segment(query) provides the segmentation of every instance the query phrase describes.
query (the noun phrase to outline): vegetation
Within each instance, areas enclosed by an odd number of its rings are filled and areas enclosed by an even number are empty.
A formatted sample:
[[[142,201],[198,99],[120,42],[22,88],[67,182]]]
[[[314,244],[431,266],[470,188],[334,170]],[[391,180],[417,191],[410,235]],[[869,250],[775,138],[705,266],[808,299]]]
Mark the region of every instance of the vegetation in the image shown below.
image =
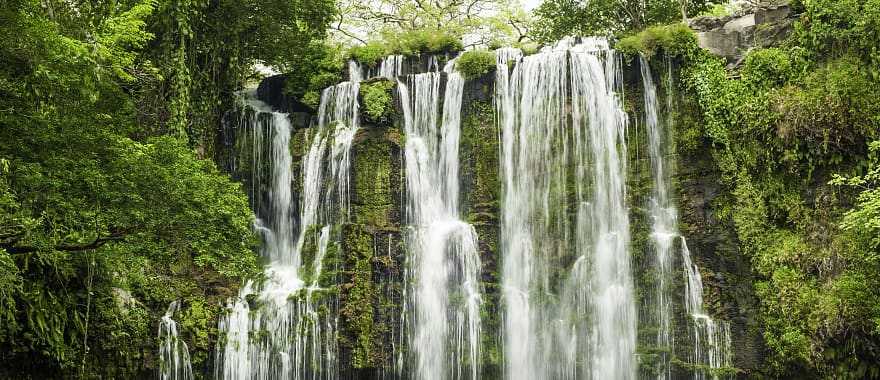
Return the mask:
[[[352,0],[343,0],[338,3],[339,15],[333,27],[337,35],[344,40],[351,40],[364,44],[370,39],[383,39],[394,41],[400,33],[406,33],[412,31],[427,31],[455,36],[459,39],[467,35],[470,46],[486,46],[492,43],[512,44],[526,40],[530,30],[531,17],[516,1],[472,0],[464,2],[455,0],[442,0],[429,2],[405,0],[382,0],[367,2]]]
[[[386,0],[371,3],[322,0],[122,0],[118,1],[4,0],[0,11],[0,237],[0,378],[145,378],[156,369],[156,321],[174,299],[185,305],[176,319],[201,377],[218,339],[216,328],[223,301],[235,294],[242,279],[259,277],[258,239],[252,231],[253,214],[243,188],[218,169],[221,119],[235,101],[235,92],[260,79],[257,63],[287,74],[285,93],[317,108],[321,90],[341,80],[347,58],[374,69],[384,56],[462,53],[456,67],[467,78],[481,77],[496,67],[492,48],[513,45],[530,52],[565,35],[603,35],[619,37],[616,48],[631,60],[637,55],[674,64],[682,110],[675,110],[678,151],[683,157],[705,156],[720,176],[722,191],[711,207],[735,228],[736,253],[745,255],[767,357],[758,375],[769,377],[862,379],[880,376],[880,154],[880,0],[801,0],[793,4],[802,14],[790,38],[776,47],[751,50],[737,69],[699,49],[695,35],[680,19],[702,13],[721,15],[730,8],[705,1],[546,0],[531,17],[515,3],[486,0],[421,2]],[[351,214],[348,222],[332,227],[337,243],[327,248],[318,297],[338,297],[340,356],[357,370],[387,367],[394,353],[404,257],[401,230],[401,132],[395,124],[394,80],[364,80],[359,90],[365,124],[353,149]],[[487,331],[500,328],[498,276],[499,154],[491,85],[473,89],[474,100],[462,105],[461,154],[464,213],[479,233],[486,293],[483,315]],[[497,341],[487,332],[483,361],[500,368],[504,360]],[[639,347],[646,368],[658,357],[657,348]],[[304,150],[309,131],[295,130],[292,146]],[[307,240],[302,259],[313,262],[318,242]],[[359,41],[355,46],[326,38],[328,28],[347,41]],[[649,189],[645,183],[629,190],[634,200]],[[706,369],[672,359],[681,370]],[[633,247],[646,246],[645,237],[633,236]],[[725,376],[737,370],[727,367],[713,370]],[[303,152],[293,152],[297,166]]]
[[[879,29],[873,11],[878,5],[870,0],[837,2],[820,0],[804,2],[805,12],[788,41],[778,48],[752,50],[734,77],[725,69],[725,62],[698,49],[684,33],[673,33],[677,26],[655,27],[619,41],[618,50],[650,56],[662,52],[683,62],[684,91],[697,99],[703,123],[691,126],[701,128],[728,192],[721,206],[722,214],[733,220],[745,254],[759,279],[753,286],[760,302],[760,321],[770,354],[765,372],[772,376],[843,378],[871,378],[879,375],[877,342],[880,331],[880,299],[873,290],[880,286],[877,237],[876,143],[880,136],[877,63],[871,46]]]
[[[566,36],[613,35],[643,30],[647,26],[669,23],[699,14],[707,9],[711,3],[704,0],[663,0],[655,1],[627,0],[596,0],[587,2],[568,0],[545,0],[535,12],[536,18],[532,32],[533,37],[540,42],[551,42]]]
[[[398,31],[384,35],[380,39],[371,41],[365,44],[352,47],[348,50],[346,57],[372,68],[376,67],[383,57],[390,55],[402,55],[410,57],[422,54],[444,54],[457,52],[463,50],[461,36],[455,34],[447,29],[426,28],[416,30]]]
[[[456,67],[466,79],[476,78],[495,69],[496,61],[494,53],[486,50],[472,50],[464,53],[456,60]]]
[[[370,122],[381,124],[390,122],[394,104],[391,93],[396,84],[392,81],[384,79],[378,80],[361,84],[360,89],[360,96],[364,105],[365,118]]]
[[[0,334],[0,378],[133,378],[150,376],[156,364],[155,322],[173,299],[182,299],[186,310],[179,318],[183,336],[194,350],[193,359],[199,373],[215,340],[220,302],[234,293],[240,279],[258,274],[257,240],[250,228],[253,216],[241,187],[219,171],[211,159],[220,112],[233,101],[231,93],[249,79],[255,60],[282,66],[301,58],[308,49],[299,42],[320,37],[333,9],[331,3],[271,1],[224,2],[210,6],[205,2],[165,1],[82,2],[11,0],[0,6],[0,130]],[[241,16],[255,8],[263,9],[259,21]],[[207,23],[203,20],[223,20],[223,24]]]
[[[648,28],[636,34],[623,38],[616,44],[615,48],[625,54],[641,54],[647,57],[651,57],[656,54],[658,50],[662,49],[666,54],[675,55],[681,55],[693,50],[696,43],[696,37],[693,31],[684,24],[678,23],[677,24],[661,25]]]

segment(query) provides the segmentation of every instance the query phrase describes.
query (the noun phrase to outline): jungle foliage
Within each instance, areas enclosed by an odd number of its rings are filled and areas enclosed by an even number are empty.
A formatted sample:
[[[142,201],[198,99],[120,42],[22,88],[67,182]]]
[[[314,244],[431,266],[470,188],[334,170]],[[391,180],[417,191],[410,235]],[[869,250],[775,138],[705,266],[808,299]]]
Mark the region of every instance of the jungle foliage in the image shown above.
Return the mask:
[[[735,225],[743,250],[759,280],[754,286],[761,305],[760,320],[769,355],[763,373],[775,377],[860,379],[880,377],[880,297],[875,290],[880,287],[878,237],[880,221],[877,168],[880,130],[880,85],[876,47],[880,4],[875,0],[803,0],[803,11],[791,37],[779,47],[751,50],[741,67],[732,72],[726,68],[726,62],[703,51],[675,25],[655,27],[621,40],[617,47],[623,51],[647,55],[664,54],[682,64],[682,92],[696,99],[703,122],[680,126],[680,133],[700,137],[720,170],[727,193],[718,206]]]
[[[3,0],[0,9],[0,150],[0,359],[0,377],[73,378],[132,378],[149,376],[156,365],[156,322],[171,300],[182,299],[187,306],[179,319],[198,371],[208,362],[209,347],[216,338],[216,322],[222,300],[232,295],[241,277],[258,275],[257,240],[250,228],[253,216],[241,186],[219,171],[211,159],[218,119],[252,72],[255,61],[290,68],[310,56],[313,45],[299,42],[320,39],[334,10],[332,1],[244,1],[154,0],[91,2]]]
[[[685,17],[691,17],[707,10],[712,3],[704,0],[593,0],[589,1],[569,0],[546,0],[535,11],[536,20],[532,32],[533,38],[544,43],[555,41],[565,36],[585,36],[598,35],[607,36],[643,30],[647,27],[681,20]]]

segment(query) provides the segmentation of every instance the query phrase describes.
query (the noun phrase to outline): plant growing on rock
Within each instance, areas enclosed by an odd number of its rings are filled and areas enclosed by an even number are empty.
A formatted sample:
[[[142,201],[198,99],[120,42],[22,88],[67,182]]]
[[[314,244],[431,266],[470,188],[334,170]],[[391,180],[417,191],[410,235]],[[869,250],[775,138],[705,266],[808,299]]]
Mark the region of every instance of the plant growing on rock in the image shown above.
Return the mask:
[[[383,78],[362,83],[360,87],[360,95],[364,109],[364,114],[366,121],[379,124],[389,122],[393,111],[393,100],[391,95],[391,91],[396,84],[392,81]]]
[[[483,75],[495,69],[496,61],[495,56],[492,52],[485,50],[472,50],[464,53],[456,60],[456,67],[466,79],[472,79]]]

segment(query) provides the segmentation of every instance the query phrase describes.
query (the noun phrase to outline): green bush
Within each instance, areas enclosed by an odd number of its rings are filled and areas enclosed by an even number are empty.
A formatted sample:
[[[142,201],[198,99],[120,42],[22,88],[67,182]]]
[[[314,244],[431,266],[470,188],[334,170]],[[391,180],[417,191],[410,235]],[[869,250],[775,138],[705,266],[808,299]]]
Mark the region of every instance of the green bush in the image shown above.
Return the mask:
[[[697,45],[696,37],[693,31],[686,25],[682,23],[674,23],[676,24],[663,25],[651,27],[634,35],[629,36],[622,39],[615,45],[616,49],[624,54],[631,55],[641,54],[647,57],[651,57],[661,50],[670,55],[684,55],[693,51]]]
[[[343,55],[340,47],[321,43],[313,43],[310,51],[310,59],[303,59],[309,64],[299,65],[286,72],[286,80],[284,86],[285,93],[299,99],[304,104],[316,109],[320,101],[320,91],[339,82],[344,65]]]
[[[464,53],[456,60],[456,67],[466,79],[476,78],[495,69],[496,61],[494,53],[486,50],[472,50]]]
[[[389,53],[387,46],[383,43],[378,41],[371,41],[365,45],[352,47],[348,51],[346,55],[348,59],[356,61],[371,68],[376,67],[380,60]]]
[[[778,86],[786,83],[804,70],[805,62],[802,60],[798,61],[792,58],[787,51],[776,48],[769,48],[751,51],[746,58],[741,72],[743,80],[751,84],[759,86]]]
[[[463,44],[459,36],[450,31],[439,29],[427,28],[429,29],[422,29],[406,31],[392,36],[391,34],[385,37],[391,53],[412,56],[422,53],[434,54],[449,53],[455,52],[463,50]]]
[[[384,123],[389,121],[393,112],[393,101],[391,91],[395,87],[395,82],[383,78],[377,80],[364,82],[360,86],[360,94],[364,108],[365,117],[367,121],[375,123]]]

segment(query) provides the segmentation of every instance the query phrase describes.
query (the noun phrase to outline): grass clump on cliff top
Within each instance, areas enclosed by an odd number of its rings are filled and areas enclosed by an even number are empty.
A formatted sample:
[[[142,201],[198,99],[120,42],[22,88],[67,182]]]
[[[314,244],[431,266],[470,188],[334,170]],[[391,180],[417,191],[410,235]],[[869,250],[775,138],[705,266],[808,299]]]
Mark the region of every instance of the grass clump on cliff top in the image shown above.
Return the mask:
[[[471,79],[482,75],[495,69],[496,61],[495,54],[487,50],[472,50],[464,53],[456,60],[456,67],[466,79]]]
[[[697,44],[696,35],[688,26],[682,23],[674,23],[676,24],[661,25],[648,28],[636,34],[621,39],[615,46],[617,50],[625,54],[630,55],[641,54],[647,57],[651,57],[659,51],[662,50],[671,55],[681,55],[690,52]]]
[[[459,35],[447,30],[429,28],[425,29],[412,30],[392,35],[386,35],[386,40],[390,49],[392,54],[401,54],[409,56],[417,55],[421,53],[437,54],[454,52],[463,50],[463,44]]]
[[[386,33],[379,39],[371,41],[363,45],[350,48],[345,57],[374,68],[383,57],[398,54],[408,56],[416,56],[423,53],[432,54],[442,54],[455,52],[463,50],[463,44],[459,35],[449,30],[430,28]]]
[[[364,65],[374,68],[383,57],[389,54],[387,46],[380,41],[372,41],[360,46],[355,46],[349,49],[346,55],[348,59],[354,60]]]

